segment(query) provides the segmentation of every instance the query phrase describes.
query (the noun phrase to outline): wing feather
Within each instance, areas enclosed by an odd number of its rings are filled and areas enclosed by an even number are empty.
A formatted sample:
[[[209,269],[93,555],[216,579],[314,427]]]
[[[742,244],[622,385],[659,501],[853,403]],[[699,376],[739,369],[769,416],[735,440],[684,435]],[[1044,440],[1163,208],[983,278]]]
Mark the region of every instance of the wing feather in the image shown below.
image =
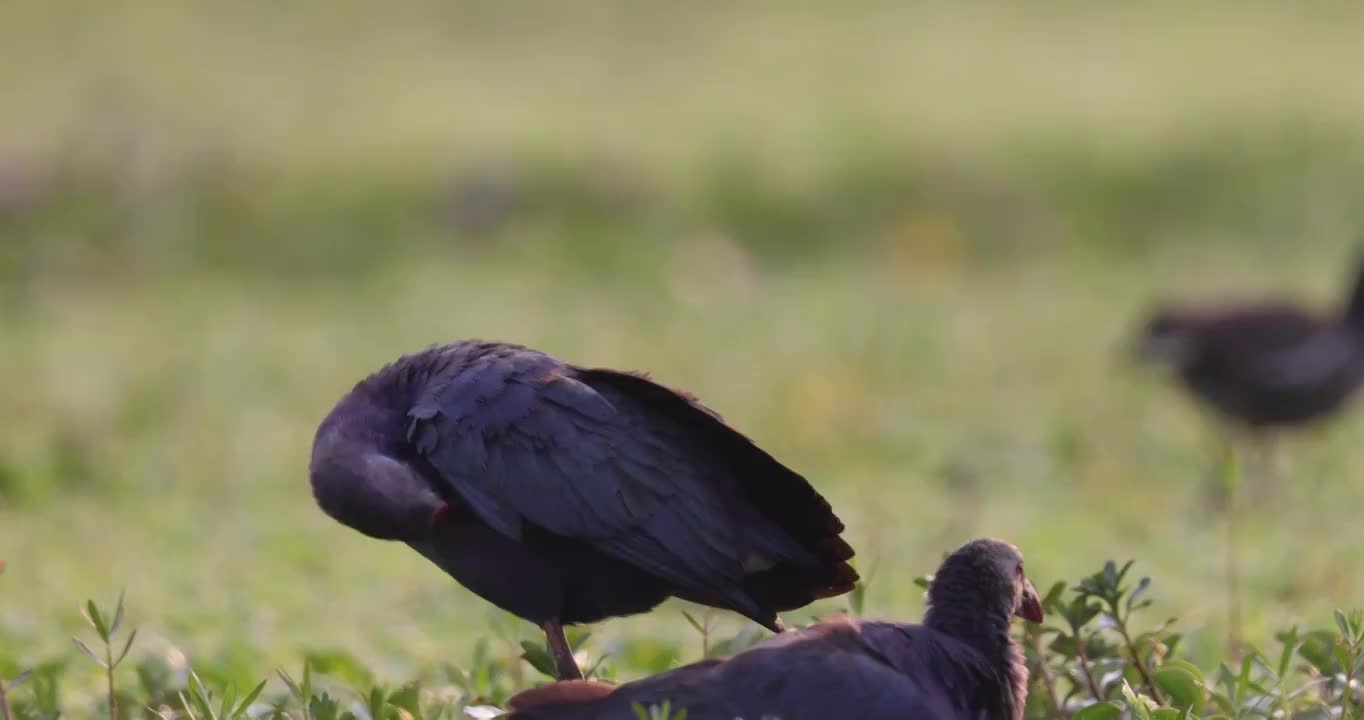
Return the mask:
[[[707,468],[687,458],[686,451],[636,416],[625,415],[593,388],[571,377],[573,369],[541,353],[520,349],[467,363],[452,376],[432,383],[411,407],[409,436],[415,448],[474,511],[500,533],[519,540],[526,522],[560,535],[586,540],[603,552],[632,563],[679,586],[716,595],[745,612],[760,612],[755,601],[739,588],[745,549],[737,546],[735,517],[718,488],[708,482]]]

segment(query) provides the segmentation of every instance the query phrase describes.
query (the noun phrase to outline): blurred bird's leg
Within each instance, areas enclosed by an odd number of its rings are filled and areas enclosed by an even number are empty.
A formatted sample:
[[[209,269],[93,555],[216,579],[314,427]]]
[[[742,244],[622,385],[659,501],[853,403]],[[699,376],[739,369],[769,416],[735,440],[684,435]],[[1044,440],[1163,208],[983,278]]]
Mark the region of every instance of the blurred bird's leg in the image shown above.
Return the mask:
[[[562,625],[556,621],[550,621],[541,626],[546,635],[551,652],[555,661],[559,680],[571,680],[584,678],[578,665],[566,636]]]
[[[1248,438],[1250,456],[1245,464],[1244,481],[1244,498],[1251,507],[1262,508],[1273,502],[1277,493],[1279,482],[1277,442],[1274,434],[1267,430],[1252,430]]]
[[[1239,563],[1239,525],[1238,520],[1241,477],[1237,454],[1233,446],[1229,446],[1225,456],[1224,486],[1226,494],[1225,515],[1225,536],[1224,540],[1226,583],[1228,650],[1234,657],[1239,658],[1241,654],[1241,609]]]
[[[1210,442],[1210,460],[1207,473],[1199,496],[1199,503],[1205,513],[1225,514],[1228,510],[1234,490],[1232,480],[1228,473],[1231,464],[1238,460],[1238,449],[1235,435],[1222,426],[1210,424],[1211,431],[1208,435]]]

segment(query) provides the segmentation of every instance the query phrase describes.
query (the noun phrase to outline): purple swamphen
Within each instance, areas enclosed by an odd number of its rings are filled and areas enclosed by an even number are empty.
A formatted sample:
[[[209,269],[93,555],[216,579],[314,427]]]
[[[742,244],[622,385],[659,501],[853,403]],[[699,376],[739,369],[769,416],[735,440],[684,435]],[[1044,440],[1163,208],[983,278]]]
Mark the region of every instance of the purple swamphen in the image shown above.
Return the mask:
[[[581,678],[562,626],[645,612],[671,596],[737,612],[776,632],[782,629],[777,613],[850,591],[858,577],[848,562],[854,551],[840,536],[844,527],[825,499],[800,475],[785,467],[693,397],[634,373],[580,367],[518,345],[465,340],[405,356],[359,382],[333,409],[316,431],[309,476],[317,504],[332,518],[370,537],[406,542],[478,596],[544,629],[561,678]]]

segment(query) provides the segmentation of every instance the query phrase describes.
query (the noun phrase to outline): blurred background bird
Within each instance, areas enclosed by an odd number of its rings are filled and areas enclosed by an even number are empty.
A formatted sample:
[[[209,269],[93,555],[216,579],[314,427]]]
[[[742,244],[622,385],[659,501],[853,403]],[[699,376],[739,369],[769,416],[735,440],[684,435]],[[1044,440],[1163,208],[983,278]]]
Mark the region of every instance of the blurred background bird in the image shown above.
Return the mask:
[[[1359,253],[1344,299],[1332,310],[1314,311],[1286,299],[1210,302],[1182,305],[1168,304],[1152,312],[1136,340],[1136,353],[1142,361],[1171,370],[1187,393],[1211,413],[1224,438],[1226,463],[1215,463],[1206,486],[1209,498],[1224,511],[1227,525],[1226,550],[1229,644],[1239,645],[1240,608],[1237,548],[1238,502],[1243,495],[1258,502],[1278,493],[1277,435],[1327,420],[1347,406],[1364,378],[1364,252]]]
[[[582,676],[562,626],[648,611],[670,596],[736,611],[778,633],[783,628],[777,613],[850,591],[858,577],[848,562],[854,550],[839,536],[844,527],[826,501],[804,478],[780,464],[691,396],[659,385],[643,375],[569,365],[541,352],[511,344],[464,341],[405,356],[360,382],[320,424],[309,474],[317,503],[334,519],[374,538],[405,541],[480,597],[543,628],[561,679]]]
[[[1139,359],[1170,369],[1195,400],[1214,413],[1229,433],[1248,439],[1262,451],[1257,476],[1267,478],[1273,467],[1273,435],[1284,431],[1305,427],[1336,415],[1354,395],[1364,377],[1364,253],[1360,253],[1346,295],[1337,308],[1322,312],[1310,310],[1290,301],[1274,299],[1163,306],[1152,312],[1135,343]]]

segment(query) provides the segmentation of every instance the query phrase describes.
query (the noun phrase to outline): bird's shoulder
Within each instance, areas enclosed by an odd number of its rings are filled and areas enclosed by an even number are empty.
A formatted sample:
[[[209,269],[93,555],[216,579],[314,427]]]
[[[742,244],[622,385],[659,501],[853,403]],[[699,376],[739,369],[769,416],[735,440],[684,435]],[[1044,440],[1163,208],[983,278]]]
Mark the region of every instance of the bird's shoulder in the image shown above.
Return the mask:
[[[410,396],[409,416],[416,421],[452,422],[463,426],[465,430],[498,433],[512,426],[531,436],[565,429],[561,423],[535,423],[545,419],[539,409],[565,411],[584,421],[609,422],[615,415],[613,407],[599,394],[578,379],[574,368],[552,355],[515,344],[465,341],[433,349],[424,354],[410,358],[396,369],[414,389]]]

